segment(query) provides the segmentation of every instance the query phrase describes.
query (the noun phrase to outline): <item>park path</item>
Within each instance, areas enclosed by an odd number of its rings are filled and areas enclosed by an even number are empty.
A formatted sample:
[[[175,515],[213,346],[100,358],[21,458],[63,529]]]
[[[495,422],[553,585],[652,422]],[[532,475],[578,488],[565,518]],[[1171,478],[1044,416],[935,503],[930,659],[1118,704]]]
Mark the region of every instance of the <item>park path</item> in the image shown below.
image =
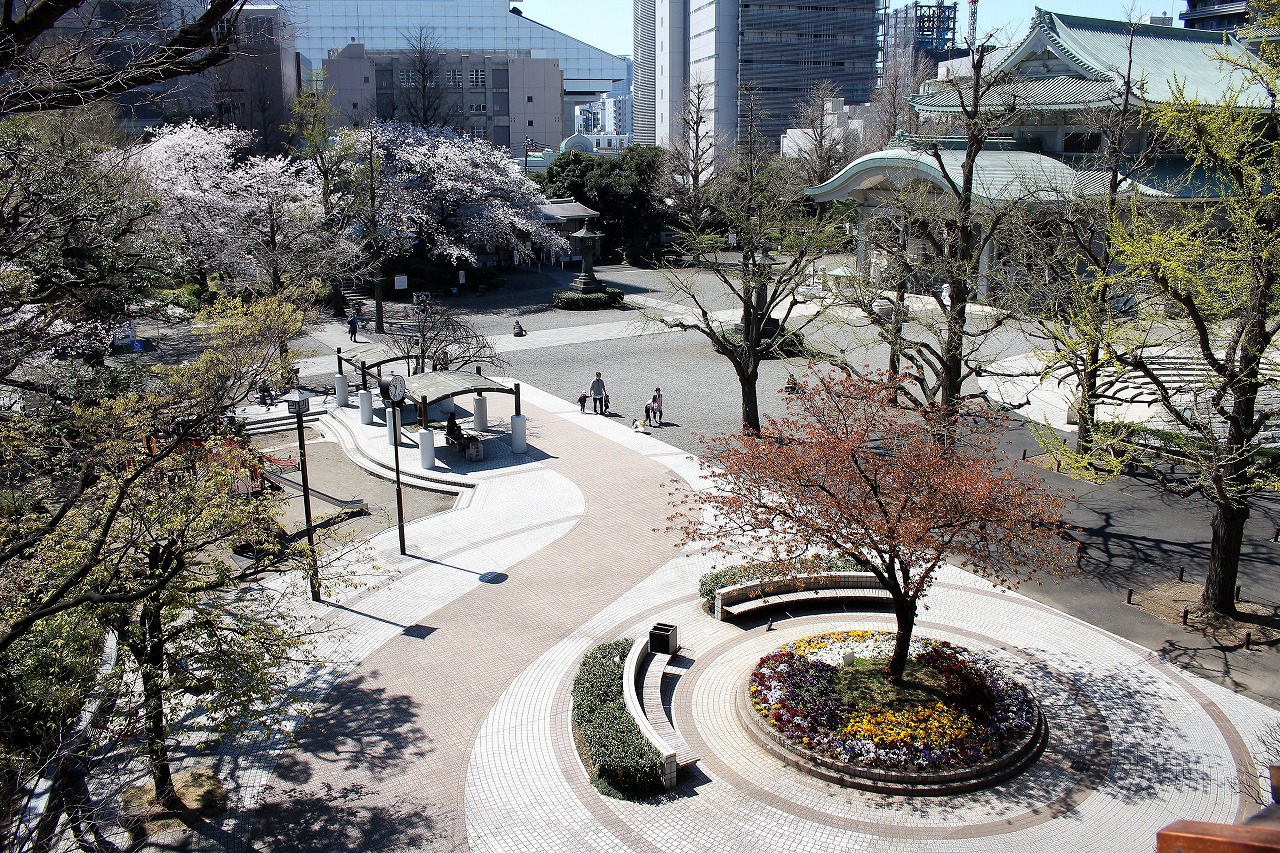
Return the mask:
[[[672,476],[668,466],[628,451],[594,431],[530,407],[531,445],[547,457],[539,463],[573,482],[585,500],[585,512],[569,533],[515,564],[496,582],[480,583],[382,645],[332,689],[278,766],[259,811],[252,844],[256,850],[467,850],[462,798],[468,759],[476,733],[498,697],[529,664],[673,555],[674,538],[664,531]],[[445,575],[458,571],[443,563],[423,569]],[[525,494],[529,503],[556,499],[555,494]]]

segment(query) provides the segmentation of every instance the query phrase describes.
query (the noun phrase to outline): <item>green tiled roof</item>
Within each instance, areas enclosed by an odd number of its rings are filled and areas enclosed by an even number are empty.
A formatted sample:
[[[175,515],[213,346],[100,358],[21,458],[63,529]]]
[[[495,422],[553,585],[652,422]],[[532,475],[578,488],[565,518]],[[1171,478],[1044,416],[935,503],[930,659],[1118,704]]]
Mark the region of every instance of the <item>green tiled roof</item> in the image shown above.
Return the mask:
[[[1026,37],[997,65],[997,73],[1015,73],[1019,78],[995,89],[983,100],[994,109],[1014,103],[1019,109],[1056,110],[1115,101],[1128,67],[1130,37],[1132,32],[1132,75],[1135,93],[1149,104],[1170,100],[1175,80],[1185,86],[1187,95],[1204,103],[1217,103],[1232,84],[1233,72],[1216,58],[1218,53],[1242,57],[1249,54],[1244,44],[1223,33],[1057,14],[1038,9]],[[1044,48],[1077,68],[1077,75],[1028,75],[1017,72],[1019,64]],[[912,103],[921,111],[951,112],[958,108],[957,92],[945,89],[911,97]]]
[[[1094,194],[1105,189],[1105,182],[1096,172],[1079,172],[1057,159],[1030,151],[1007,149],[983,149],[975,164],[974,182],[975,196],[989,204],[1013,201],[1028,203],[1047,202],[1067,196],[1080,196]],[[944,187],[948,176],[959,184],[965,154],[964,150],[940,149],[937,160],[931,149],[890,148],[861,157],[824,184],[806,189],[806,194],[819,202],[840,200],[859,190],[868,189],[887,180],[924,179]],[[1129,184],[1124,190],[1148,193],[1156,192],[1139,184]]]

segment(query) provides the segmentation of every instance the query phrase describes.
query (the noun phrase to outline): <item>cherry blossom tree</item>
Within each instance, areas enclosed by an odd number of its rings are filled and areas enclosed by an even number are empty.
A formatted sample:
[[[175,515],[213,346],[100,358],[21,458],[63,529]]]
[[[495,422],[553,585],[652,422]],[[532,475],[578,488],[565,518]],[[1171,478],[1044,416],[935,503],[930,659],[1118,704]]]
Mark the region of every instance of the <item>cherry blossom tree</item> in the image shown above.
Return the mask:
[[[386,255],[418,251],[430,257],[473,262],[478,252],[491,248],[515,248],[527,240],[556,248],[566,248],[561,239],[543,223],[536,205],[543,200],[539,190],[504,152],[485,141],[459,136],[449,128],[422,128],[399,123],[375,122],[367,127],[341,130],[338,134],[368,138],[366,144],[340,144],[342,148],[354,153],[342,185],[350,209],[358,212],[349,219],[358,224],[366,238],[380,243]]]
[[[214,274],[233,287],[278,291],[286,285],[359,272],[363,264],[361,248],[346,229],[333,230],[326,218],[318,172],[313,162],[282,157],[241,157],[242,152],[251,145],[251,134],[231,128],[207,127],[193,122],[163,129],[138,148],[137,154],[159,203],[158,226],[174,236],[189,272],[208,286]]]
[[[962,410],[953,446],[940,444],[919,414],[898,408],[893,376],[851,377],[812,370],[787,401],[789,415],[778,420],[766,416],[759,435],[724,434],[713,440],[702,465],[714,488],[682,500],[677,522],[687,544],[699,544],[724,553],[747,553],[769,562],[786,562],[815,552],[838,556],[875,575],[891,596],[898,631],[888,673],[891,682],[902,680],[920,602],[947,560],[1001,584],[1014,585],[1044,572],[1062,572],[1071,565],[1075,548],[1063,536],[1061,515],[1067,499],[1020,466],[1005,463],[997,451],[999,424],[973,410]]]

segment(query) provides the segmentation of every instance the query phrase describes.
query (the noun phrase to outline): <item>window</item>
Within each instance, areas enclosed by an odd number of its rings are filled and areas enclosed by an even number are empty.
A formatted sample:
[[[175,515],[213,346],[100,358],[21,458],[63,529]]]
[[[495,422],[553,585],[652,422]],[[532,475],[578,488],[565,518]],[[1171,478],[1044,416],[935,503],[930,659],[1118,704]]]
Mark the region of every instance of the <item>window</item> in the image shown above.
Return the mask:
[[[483,127],[472,127],[470,130],[470,135],[475,139],[487,139],[486,129]]]
[[[359,104],[353,101],[352,106],[352,110],[358,110],[359,108]]]
[[[1066,133],[1063,139],[1063,153],[1072,154],[1081,154],[1097,152],[1101,146],[1101,135],[1097,133]]]
[[[531,104],[534,103],[534,99],[532,95],[528,95],[527,97],[526,95],[526,102]]]
[[[450,88],[462,88],[462,69],[452,68],[447,71],[447,83]]]
[[[486,112],[487,107],[485,103],[471,103],[468,110],[472,113],[482,113]]]
[[[536,123],[532,120],[528,120],[527,125],[529,127],[534,127]]]
[[[484,88],[486,83],[486,70],[482,67],[470,69],[469,78],[470,88]]]
[[[372,81],[371,80],[369,76],[364,76],[363,78],[363,82],[364,84],[368,84]]]

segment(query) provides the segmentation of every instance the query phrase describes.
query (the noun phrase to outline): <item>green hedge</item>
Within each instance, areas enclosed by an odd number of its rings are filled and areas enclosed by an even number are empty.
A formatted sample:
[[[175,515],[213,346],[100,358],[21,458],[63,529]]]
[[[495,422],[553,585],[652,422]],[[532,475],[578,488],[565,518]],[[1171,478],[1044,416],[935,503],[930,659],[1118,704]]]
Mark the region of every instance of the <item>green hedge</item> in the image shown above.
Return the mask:
[[[612,308],[620,306],[623,300],[623,293],[619,289],[606,287],[603,292],[585,293],[570,289],[560,290],[553,292],[551,299],[552,306],[559,309],[570,310],[598,310]]]
[[[572,720],[587,753],[585,757],[593,767],[595,777],[621,796],[629,798],[645,798],[662,792],[661,756],[643,737],[636,722],[626,709],[622,695],[624,662],[632,644],[632,640],[624,639],[593,648],[584,658],[572,688],[573,708]]]
[[[818,555],[780,563],[754,561],[713,570],[702,575],[699,581],[699,594],[709,608],[713,607],[716,592],[721,589],[753,581],[807,574],[860,571],[862,567],[851,559],[830,555]]]

